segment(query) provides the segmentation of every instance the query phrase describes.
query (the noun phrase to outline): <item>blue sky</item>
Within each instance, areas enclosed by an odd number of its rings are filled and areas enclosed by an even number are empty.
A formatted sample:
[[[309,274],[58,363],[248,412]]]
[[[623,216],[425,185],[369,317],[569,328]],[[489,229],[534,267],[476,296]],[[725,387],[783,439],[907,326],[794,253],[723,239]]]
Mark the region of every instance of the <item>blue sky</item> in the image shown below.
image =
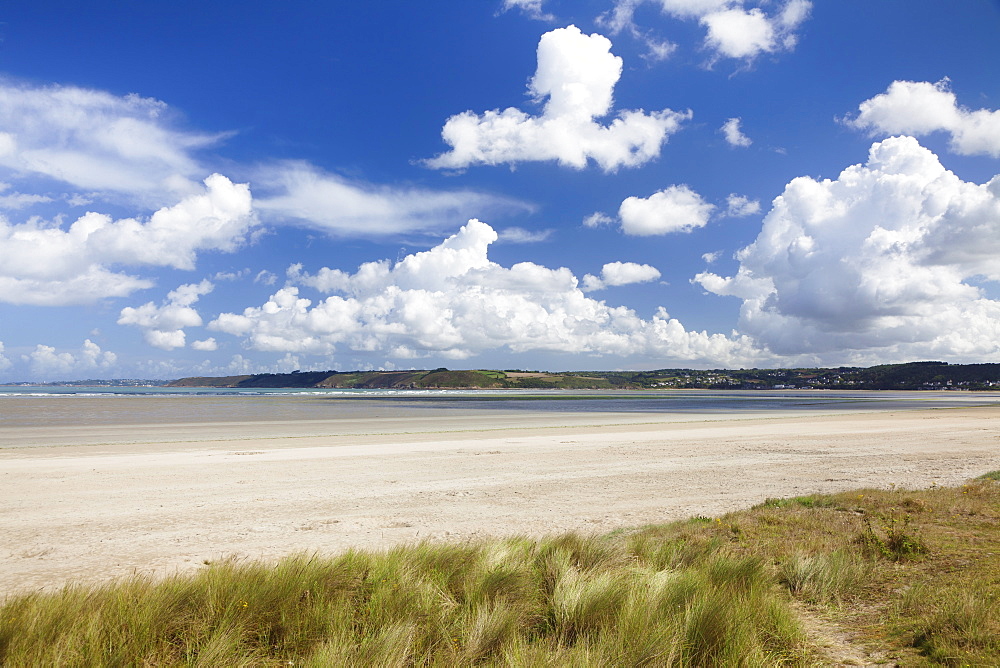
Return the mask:
[[[631,0],[500,0],[432,3],[11,2],[0,8],[0,381],[112,377],[162,378],[305,369],[454,368],[629,369],[871,364],[927,359],[957,362],[1000,361],[1000,3],[987,1]]]

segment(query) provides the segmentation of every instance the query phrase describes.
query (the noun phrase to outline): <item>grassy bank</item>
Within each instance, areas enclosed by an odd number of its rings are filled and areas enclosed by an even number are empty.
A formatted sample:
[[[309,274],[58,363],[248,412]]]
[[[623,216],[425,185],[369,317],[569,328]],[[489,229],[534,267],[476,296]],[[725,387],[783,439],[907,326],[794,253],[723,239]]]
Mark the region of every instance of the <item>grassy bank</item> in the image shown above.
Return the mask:
[[[0,664],[7,666],[65,665],[390,666],[427,665],[805,665],[829,663],[846,642],[859,653],[879,647],[881,658],[906,664],[1000,665],[1000,474],[995,473],[961,487],[918,490],[868,490],[774,501],[718,518],[703,518],[592,537],[568,535],[539,540],[516,538],[455,545],[425,543],[380,553],[350,552],[337,557],[295,556],[273,565],[227,562],[209,565],[199,574],[154,581],[140,577],[103,587],[70,587],[60,592],[14,597],[0,606]]]

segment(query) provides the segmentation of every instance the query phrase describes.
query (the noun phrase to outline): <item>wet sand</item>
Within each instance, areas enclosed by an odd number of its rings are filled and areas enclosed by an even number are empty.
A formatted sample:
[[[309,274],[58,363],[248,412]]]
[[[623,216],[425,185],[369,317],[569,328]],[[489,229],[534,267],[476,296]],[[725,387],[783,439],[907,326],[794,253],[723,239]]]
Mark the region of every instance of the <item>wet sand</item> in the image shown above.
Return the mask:
[[[336,420],[208,420],[180,423],[169,417],[130,424],[120,422],[0,427],[0,594],[57,588],[71,581],[94,582],[141,572],[157,575],[203,568],[204,562],[228,556],[273,559],[296,551],[338,552],[350,547],[379,548],[425,539],[458,540],[515,533],[538,535],[573,530],[595,533],[698,515],[713,516],[776,497],[863,487],[951,485],[1000,467],[1000,407],[981,407],[868,413],[682,416],[639,413],[443,412],[422,416],[385,414],[375,419],[349,416]]]

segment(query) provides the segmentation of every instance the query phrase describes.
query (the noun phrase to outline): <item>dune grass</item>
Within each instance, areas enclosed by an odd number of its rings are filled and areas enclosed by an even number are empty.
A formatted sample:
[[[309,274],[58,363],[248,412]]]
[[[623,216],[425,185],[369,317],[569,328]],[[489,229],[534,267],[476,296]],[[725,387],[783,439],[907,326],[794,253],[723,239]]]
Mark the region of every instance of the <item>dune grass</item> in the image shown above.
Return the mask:
[[[351,552],[333,559],[299,556],[286,559],[275,565],[222,563],[192,577],[177,577],[155,582],[142,577],[99,589],[69,588],[56,595],[34,595],[11,600],[0,613],[0,652],[4,665],[257,665],[372,666],[500,664],[505,665],[652,665],[728,663],[784,663],[800,657],[801,636],[761,561],[753,557],[730,557],[707,550],[682,570],[657,568],[654,558],[630,554],[620,542],[568,535],[541,541],[513,539],[469,545],[422,544],[381,553]]]
[[[868,490],[774,501],[718,518],[701,518],[598,536],[566,535],[542,539],[510,538],[459,544],[423,543],[380,552],[351,551],[336,557],[297,555],[272,564],[231,561],[212,564],[197,574],[154,580],[141,576],[99,587],[70,586],[59,592],[12,597],[0,607],[0,666],[111,666],[375,666],[730,666],[813,665],[829,662],[819,639],[805,634],[798,615],[811,614],[849,634],[859,646],[880,647],[887,658],[909,665],[1000,665],[1000,484],[989,474],[960,488]]]

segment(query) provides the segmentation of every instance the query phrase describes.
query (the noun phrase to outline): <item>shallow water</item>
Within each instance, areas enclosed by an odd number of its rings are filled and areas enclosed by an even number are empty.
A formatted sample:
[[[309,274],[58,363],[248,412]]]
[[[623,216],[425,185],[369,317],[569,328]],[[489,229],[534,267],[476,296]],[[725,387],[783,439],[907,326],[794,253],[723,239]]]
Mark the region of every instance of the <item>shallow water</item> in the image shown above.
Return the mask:
[[[631,414],[645,414],[682,420],[696,416],[738,416],[818,412],[859,412],[961,407],[1000,404],[1000,393],[856,391],[616,391],[351,390],[186,388],[0,387],[0,428],[58,427],[143,424],[238,423],[399,419],[481,414],[510,417],[519,414]]]

